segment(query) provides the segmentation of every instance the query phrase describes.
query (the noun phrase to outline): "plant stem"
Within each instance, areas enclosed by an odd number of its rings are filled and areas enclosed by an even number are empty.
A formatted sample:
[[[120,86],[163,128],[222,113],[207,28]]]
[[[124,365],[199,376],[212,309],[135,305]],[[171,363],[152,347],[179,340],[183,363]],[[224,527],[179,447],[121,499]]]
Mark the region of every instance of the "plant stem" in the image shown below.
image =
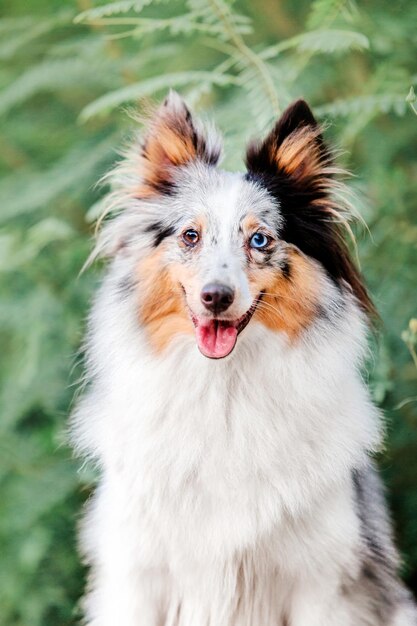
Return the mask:
[[[415,350],[414,345],[410,342],[406,342],[411,355],[413,360],[416,367],[417,369],[417,354]],[[415,111],[416,113],[417,115],[417,111]],[[414,108],[413,109],[414,111]]]
[[[417,109],[415,104],[411,102],[409,102],[409,104],[414,113],[417,115]]]
[[[263,82],[266,94],[271,104],[272,109],[275,115],[280,115],[280,106],[271,75],[266,65],[262,60],[252,49],[248,47],[239,33],[235,29],[233,24],[230,19],[230,15],[221,4],[214,0],[209,0],[209,3],[223,24],[230,40],[236,48],[258,72]]]

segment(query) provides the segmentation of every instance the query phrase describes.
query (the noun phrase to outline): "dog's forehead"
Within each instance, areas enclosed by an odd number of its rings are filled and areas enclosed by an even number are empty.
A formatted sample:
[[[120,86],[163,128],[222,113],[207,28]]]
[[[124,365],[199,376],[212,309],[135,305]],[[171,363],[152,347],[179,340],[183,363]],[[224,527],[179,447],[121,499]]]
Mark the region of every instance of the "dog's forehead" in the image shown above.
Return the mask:
[[[256,218],[272,227],[279,223],[280,212],[277,203],[264,187],[250,180],[243,173],[234,173],[210,168],[196,169],[191,173],[181,194],[183,200],[187,206],[187,212],[197,218],[202,216],[208,230],[214,229],[225,234],[232,234],[238,231],[242,221],[247,215]]]

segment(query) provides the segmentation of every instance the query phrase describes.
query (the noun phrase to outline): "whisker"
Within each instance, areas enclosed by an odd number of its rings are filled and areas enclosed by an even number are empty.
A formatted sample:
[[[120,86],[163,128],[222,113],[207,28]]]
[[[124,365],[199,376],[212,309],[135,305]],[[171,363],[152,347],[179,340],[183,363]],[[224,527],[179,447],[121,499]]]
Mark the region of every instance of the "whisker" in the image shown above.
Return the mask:
[[[277,301],[283,300],[287,300],[293,302],[299,302],[299,299],[295,297],[282,294],[272,293],[267,292],[263,292],[262,291],[263,295],[267,295],[272,297]],[[265,302],[262,299],[261,302]]]
[[[266,310],[267,312],[271,311],[271,310],[279,315],[282,315],[282,312],[276,307],[275,307],[268,303],[264,303],[260,302],[258,306],[258,310]]]

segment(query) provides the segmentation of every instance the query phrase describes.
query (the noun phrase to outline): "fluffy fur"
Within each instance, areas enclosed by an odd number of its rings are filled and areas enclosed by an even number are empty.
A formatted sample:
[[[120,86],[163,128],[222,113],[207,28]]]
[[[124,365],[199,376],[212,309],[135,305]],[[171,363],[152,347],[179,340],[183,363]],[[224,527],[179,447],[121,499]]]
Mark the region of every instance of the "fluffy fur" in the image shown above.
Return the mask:
[[[372,304],[342,239],[340,229],[347,209],[332,160],[309,108],[303,101],[291,106],[265,140],[248,148],[246,174],[231,174],[218,169],[219,147],[217,138],[202,131],[178,96],[172,93],[150,122],[148,133],[134,144],[116,171],[109,206],[118,214],[104,226],[94,254],[110,256],[111,262],[93,306],[88,331],[87,386],[73,417],[73,436],[77,450],[98,462],[102,478],[85,516],[81,545],[92,572],[84,606],[88,626],[411,626],[417,624],[413,601],[397,576],[398,560],[378,479],[370,458],[381,442],[380,416],[371,402],[360,374]],[[214,316],[200,303],[201,288],[211,283],[227,285],[234,293],[234,301],[224,313]],[[209,359],[196,348],[222,329],[233,337],[243,328],[226,359]],[[269,241],[263,250],[254,248],[251,237],[260,231]],[[189,244],[188,230],[198,233],[197,243]]]

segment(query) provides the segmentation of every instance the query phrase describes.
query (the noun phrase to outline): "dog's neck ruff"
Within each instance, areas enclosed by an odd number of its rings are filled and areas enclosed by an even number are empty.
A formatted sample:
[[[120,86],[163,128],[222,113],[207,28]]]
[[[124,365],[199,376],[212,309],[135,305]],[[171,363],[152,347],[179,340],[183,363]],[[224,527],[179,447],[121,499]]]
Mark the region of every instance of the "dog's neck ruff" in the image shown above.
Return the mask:
[[[335,484],[348,478],[349,468],[360,465],[379,442],[378,421],[357,370],[357,363],[363,347],[365,329],[354,303],[346,303],[336,325],[324,319],[296,344],[290,343],[284,333],[273,332],[253,320],[242,333],[233,353],[224,360],[210,360],[201,354],[192,335],[178,335],[162,354],[156,354],[148,344],[145,331],[138,326],[134,298],[121,299],[117,286],[121,281],[116,268],[107,278],[98,297],[92,318],[90,373],[93,379],[92,390],[81,403],[80,412],[91,414],[91,420],[81,420],[76,427],[77,446],[100,461],[104,468],[117,468],[129,483],[137,475],[137,493],[144,493],[150,507],[163,508],[167,516],[184,517],[183,531],[190,527],[185,518],[190,515],[186,497],[197,498],[192,508],[199,535],[193,538],[193,551],[202,557],[215,558],[216,551],[233,550],[269,532],[271,524],[285,514],[296,516],[312,505],[312,500]],[[235,532],[222,528],[223,523],[232,529],[231,520],[236,522]],[[180,545],[188,546],[185,536],[177,539]],[[193,480],[198,480],[199,489],[195,491]],[[253,501],[246,511],[248,498]]]

